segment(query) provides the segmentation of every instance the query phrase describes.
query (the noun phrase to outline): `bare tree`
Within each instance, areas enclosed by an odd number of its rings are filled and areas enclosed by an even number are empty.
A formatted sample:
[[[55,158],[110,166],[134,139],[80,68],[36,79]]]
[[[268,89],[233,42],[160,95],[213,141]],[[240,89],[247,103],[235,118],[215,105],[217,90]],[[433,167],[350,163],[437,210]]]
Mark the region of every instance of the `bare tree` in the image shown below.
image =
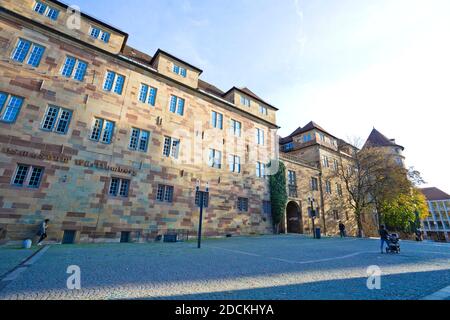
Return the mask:
[[[345,196],[349,207],[353,209],[356,219],[358,231],[358,236],[362,238],[363,232],[362,216],[367,209],[373,207],[374,199],[372,195],[375,189],[381,186],[379,184],[385,174],[385,166],[386,156],[379,150],[368,148],[359,149],[354,145],[359,145],[359,139],[354,139],[354,143],[350,144],[346,143],[340,146],[341,149],[346,148],[345,152],[340,152],[341,156],[337,169],[335,173],[336,178],[342,182],[345,189]]]

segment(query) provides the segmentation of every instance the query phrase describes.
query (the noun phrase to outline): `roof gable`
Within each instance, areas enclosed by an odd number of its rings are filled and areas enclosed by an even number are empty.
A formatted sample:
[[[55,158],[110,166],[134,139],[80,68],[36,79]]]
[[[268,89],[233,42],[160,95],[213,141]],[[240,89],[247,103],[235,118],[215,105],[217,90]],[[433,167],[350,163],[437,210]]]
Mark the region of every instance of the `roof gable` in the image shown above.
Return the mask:
[[[450,195],[449,195],[443,191],[435,187],[430,187],[432,188],[425,188],[421,189],[421,192],[424,194],[428,201],[429,201],[450,200]]]
[[[364,146],[364,148],[369,147],[399,147],[403,149],[405,149],[404,148],[388,138],[380,132],[374,128],[368,138]]]

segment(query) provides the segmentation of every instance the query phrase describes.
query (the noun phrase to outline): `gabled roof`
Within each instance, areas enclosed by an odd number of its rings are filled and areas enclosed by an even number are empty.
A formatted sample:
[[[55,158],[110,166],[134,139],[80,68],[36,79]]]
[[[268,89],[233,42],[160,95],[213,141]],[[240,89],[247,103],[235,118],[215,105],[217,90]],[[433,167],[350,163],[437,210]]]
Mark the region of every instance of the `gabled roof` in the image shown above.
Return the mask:
[[[156,59],[160,54],[165,55],[169,57],[174,60],[186,65],[200,73],[201,75],[203,72],[204,71],[183,60],[161,49],[158,49],[153,57],[150,62],[151,65],[154,65],[153,64]]]
[[[200,79],[199,80],[198,85],[199,89],[201,89],[205,91],[218,97],[223,97],[224,93],[224,92],[215,86],[211,84]]]
[[[280,144],[283,144],[288,143],[293,141],[293,137],[301,134],[315,129],[320,131],[334,138],[339,139],[333,135],[328,132],[319,125],[313,121],[312,121],[303,127],[300,127],[296,129],[296,130],[287,137],[280,139]]]
[[[449,195],[443,191],[435,187],[430,187],[432,188],[425,188],[421,189],[421,192],[424,194],[428,201],[429,201],[450,200],[450,195]]]
[[[151,67],[150,61],[152,60],[152,56],[149,55],[143,52],[131,47],[127,45],[123,48],[122,53],[123,55],[130,58],[135,60],[148,66]]]
[[[363,148],[368,147],[398,147],[402,148],[403,151],[404,149],[405,148],[395,143],[395,141],[389,139],[384,135],[374,128],[368,138]]]
[[[224,92],[223,97],[227,96],[228,94],[234,90],[245,94],[262,103],[268,106],[277,111],[280,110],[277,108],[265,101],[254,93],[249,89],[245,87],[243,88],[233,87],[225,93]]]

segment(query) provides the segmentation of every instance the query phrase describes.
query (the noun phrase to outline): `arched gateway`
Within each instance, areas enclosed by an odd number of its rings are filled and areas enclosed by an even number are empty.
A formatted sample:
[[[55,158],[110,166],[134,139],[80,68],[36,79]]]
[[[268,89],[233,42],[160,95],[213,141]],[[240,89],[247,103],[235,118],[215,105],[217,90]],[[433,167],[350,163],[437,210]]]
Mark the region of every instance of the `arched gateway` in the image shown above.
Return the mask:
[[[287,232],[290,233],[296,233],[301,234],[303,233],[303,229],[302,214],[300,206],[295,202],[294,201],[290,201],[287,205],[286,210]]]

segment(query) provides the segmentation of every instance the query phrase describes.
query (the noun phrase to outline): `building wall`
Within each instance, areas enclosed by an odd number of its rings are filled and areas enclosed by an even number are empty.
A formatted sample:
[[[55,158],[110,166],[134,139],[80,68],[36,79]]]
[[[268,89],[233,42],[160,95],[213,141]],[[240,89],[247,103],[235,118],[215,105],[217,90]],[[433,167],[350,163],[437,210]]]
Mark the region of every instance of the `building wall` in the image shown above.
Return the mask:
[[[428,201],[429,208],[430,214],[422,223],[425,235],[429,239],[437,241],[445,241],[450,242],[450,199],[448,200],[432,201]]]
[[[289,202],[293,201],[299,206],[301,217],[303,233],[307,234],[312,233],[312,221],[309,215],[308,207],[310,207],[310,203],[309,199],[313,198],[317,201],[320,199],[320,192],[311,189],[311,179],[313,178],[319,179],[320,174],[320,170],[302,163],[297,159],[293,159],[289,156],[281,153],[280,160],[286,165],[286,175],[290,170],[296,173],[296,183],[297,197],[289,193],[289,185],[288,189]],[[286,220],[284,229],[287,230],[287,222]]]
[[[282,153],[282,157],[293,157],[310,166],[316,166],[319,173],[317,176],[319,183],[319,190],[316,194],[315,198],[320,208],[320,216],[319,221],[322,231],[329,235],[339,235],[339,221],[342,221],[346,227],[347,235],[356,236],[358,232],[357,221],[353,208],[349,204],[349,196],[344,183],[339,177],[334,166],[334,160],[337,160],[339,165],[343,165],[344,169],[352,164],[352,158],[346,154],[340,152],[337,146],[332,141],[336,139],[325,134],[325,141],[321,140],[319,132],[316,129],[293,137],[294,145],[294,150],[287,153]],[[374,236],[378,235],[377,226],[372,210],[370,209],[362,215],[363,233],[367,236]],[[291,169],[301,172],[302,168],[298,164],[291,164]],[[302,136],[310,134],[312,140],[305,143]],[[328,180],[331,185],[331,193],[327,191],[326,184]],[[303,187],[303,191],[310,191],[310,185]],[[324,157],[328,157],[328,168],[324,163]],[[341,187],[342,195],[337,192],[338,185]],[[310,184],[310,178],[305,181]],[[301,179],[305,179],[300,175]]]
[[[54,29],[59,32],[70,35],[87,43],[114,54],[118,54],[121,50],[126,40],[126,35],[97,22],[97,21],[83,17],[78,18],[72,11],[52,1],[40,0],[43,3],[59,10],[59,18],[55,21],[50,19],[44,15],[37,14],[33,9],[36,3],[35,0],[1,0],[1,6],[20,15]],[[111,35],[108,44],[99,39],[95,39],[90,36],[90,30],[92,26],[98,27],[102,30],[107,31]],[[71,21],[75,23],[80,22],[79,28],[69,28],[67,21]]]
[[[266,162],[274,157],[275,138],[269,133],[276,127],[267,123],[158,74],[144,69],[24,22],[1,12],[0,23],[0,91],[23,97],[24,103],[16,121],[11,124],[0,122],[0,226],[7,230],[8,240],[18,240],[35,235],[39,222],[46,218],[51,219],[49,234],[50,240],[61,241],[64,230],[76,230],[78,241],[118,241],[121,231],[131,232],[132,239],[150,239],[171,229],[185,229],[195,234],[198,218],[198,208],[194,205],[195,181],[210,182],[210,206],[205,212],[204,229],[205,235],[246,234],[259,234],[272,232],[270,221],[263,211],[263,200],[270,200],[267,180],[255,177],[255,161]],[[19,37],[42,44],[46,49],[39,68],[33,68],[11,61],[11,53]],[[49,103],[73,111],[68,134],[62,135],[41,130],[41,123]],[[46,168],[39,189],[17,188],[11,184],[18,163]],[[65,78],[59,74],[67,54],[88,62],[88,71],[83,83]],[[94,116],[115,122],[112,144],[106,145],[89,140]],[[147,153],[129,150],[128,146],[132,127],[150,131],[151,136]],[[126,76],[122,95],[106,92],[102,88],[107,69]],[[108,191],[112,177],[122,178],[131,180],[129,196],[125,198],[110,197]],[[155,108],[137,101],[141,82],[156,87],[158,91]],[[162,156],[165,135],[181,140],[181,151],[178,161]],[[171,205],[155,201],[158,184],[174,186],[174,201]],[[172,93],[186,100],[184,117],[169,112],[169,101]],[[223,151],[221,169],[209,168],[207,159],[210,147]],[[227,159],[228,153],[241,155],[242,170],[240,174],[228,172]],[[210,125],[212,109],[224,114],[224,130],[212,129]],[[231,118],[242,122],[242,137],[236,138],[230,135],[228,122]],[[255,127],[265,129],[266,141],[264,146],[255,145]],[[238,197],[249,198],[249,212],[237,212],[236,203]]]

